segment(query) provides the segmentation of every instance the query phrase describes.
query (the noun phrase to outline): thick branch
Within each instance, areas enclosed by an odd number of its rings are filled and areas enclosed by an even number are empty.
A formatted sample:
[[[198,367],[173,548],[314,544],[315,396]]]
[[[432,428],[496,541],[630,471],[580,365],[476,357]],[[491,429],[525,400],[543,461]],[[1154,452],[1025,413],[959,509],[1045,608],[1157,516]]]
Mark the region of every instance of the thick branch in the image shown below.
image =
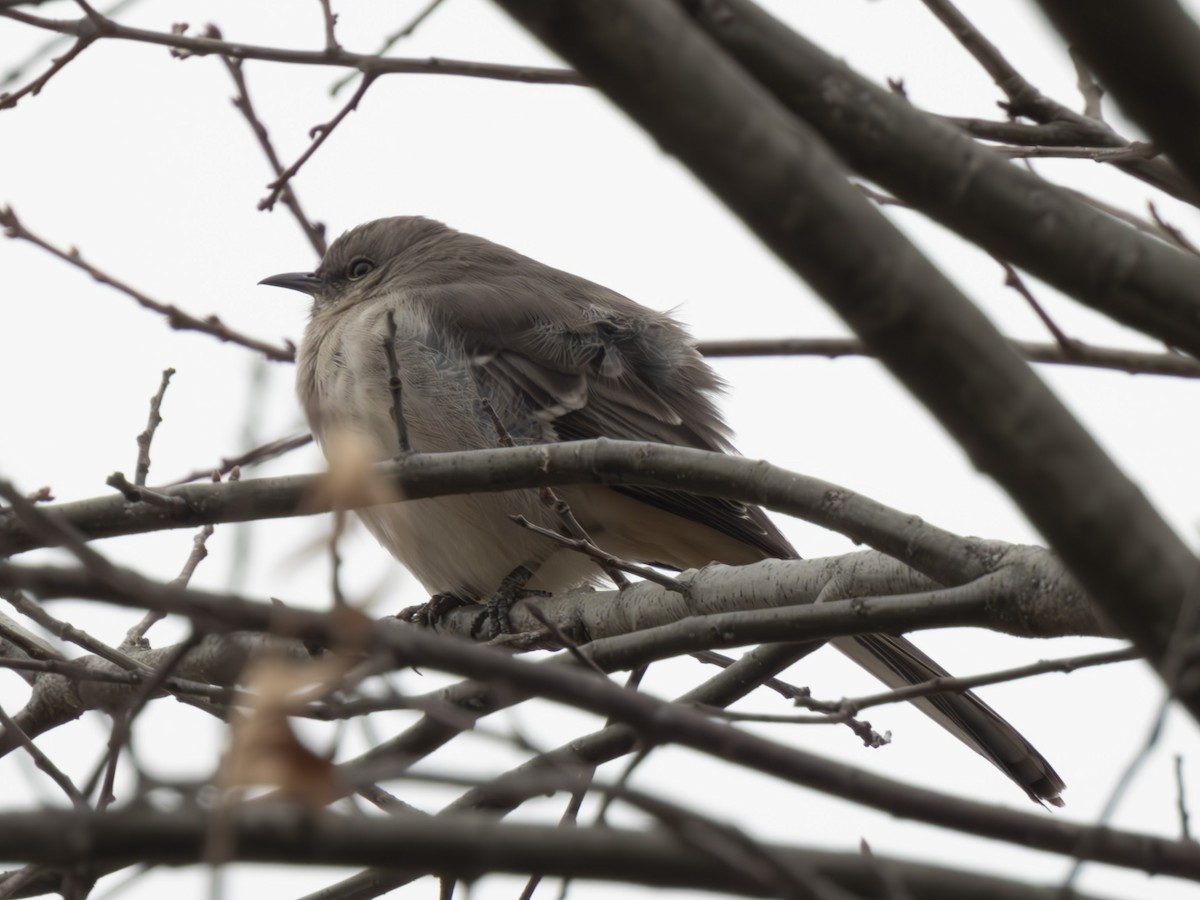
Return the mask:
[[[149,808],[88,815],[54,811],[0,815],[0,841],[8,857],[67,867],[136,858],[144,862],[176,865],[212,862],[209,844],[216,828],[229,854],[221,861],[249,861],[315,865],[393,865],[418,860],[426,872],[465,881],[493,872],[528,873],[726,892],[749,896],[771,896],[754,872],[740,871],[723,858],[668,833],[657,834],[610,828],[569,828],[497,824],[490,817],[461,815],[443,820],[418,817],[313,816],[295,808],[259,806],[217,812],[208,817],[192,811],[159,812]],[[1057,888],[1032,886],[968,872],[860,854],[838,854],[770,844],[763,849],[797,881],[810,884],[815,875],[863,896],[878,888],[881,867],[886,866],[914,898],[968,896],[981,900],[1060,897]]]
[[[685,653],[765,642],[819,640],[844,635],[962,626],[983,627],[1022,637],[1049,637],[1075,635],[1112,636],[1112,631],[1097,616],[1093,606],[1054,556],[1041,548],[989,544],[990,572],[965,585],[947,589],[892,559],[873,551],[810,560],[770,560],[747,566],[712,565],[677,576],[687,594],[645,581],[620,591],[582,591],[518,602],[511,612],[514,629],[524,632],[538,632],[540,620],[527,610],[532,605],[570,639],[588,643],[587,652],[603,652],[607,667],[626,669]],[[449,612],[439,623],[439,629],[470,638],[479,609],[466,607]]]
[[[57,584],[45,576],[53,570],[31,570],[2,563],[0,582],[9,583],[22,572],[36,572],[47,596],[92,596],[122,605],[153,608],[187,617],[199,631],[262,630],[327,647],[352,646],[366,653],[388,654],[400,664],[439,669],[486,683],[513,702],[536,695],[628,724],[650,743],[675,743],[798,785],[810,787],[899,816],[1076,857],[1142,868],[1152,859],[1156,872],[1200,879],[1200,846],[1105,829],[1089,829],[993,807],[940,792],[917,788],[824,759],[712,720],[705,714],[622,688],[571,662],[529,663],[503,650],[437,634],[391,619],[369,625],[343,608],[324,614],[151,582],[124,570],[119,590],[81,570],[60,570]]]
[[[698,1],[688,4],[697,22],[786,107],[820,133],[847,164],[925,214],[991,252],[1117,320],[1200,357],[1200,301],[1193,287],[1200,282],[1200,260],[1123,226],[1063,190],[1010,163],[938,120],[870,82],[746,0]],[[777,195],[782,199],[797,194],[794,184]]]
[[[782,469],[764,461],[667,445],[601,439],[566,443],[436,454],[411,454],[378,467],[378,474],[390,482],[392,490],[367,492],[367,497],[337,498],[339,508],[371,505],[401,497],[412,499],[450,494],[585,483],[653,485],[753,503],[821,525],[897,558],[944,584],[970,581],[989,570],[983,542],[960,537],[839,486]],[[203,525],[305,515],[329,511],[333,506],[321,476],[292,476],[232,482],[178,485],[157,489],[161,494],[184,502],[160,504],[130,503],[119,495],[36,508],[69,524],[84,538],[92,539]],[[10,510],[0,508],[0,557],[46,545],[34,528]]]
[[[1189,662],[1170,655],[1174,635],[1185,647],[1200,636],[1200,623],[1179,614],[1198,573],[1195,557],[1138,490],[979,312],[849,181],[823,144],[715,44],[671,0],[615,0],[601,9],[582,0],[497,0],[533,32],[574,65],[698,175],[791,267],[806,278],[964,447],[975,464],[1004,487],[1120,629],[1135,642],[1194,716],[1200,716],[1200,680],[1181,671]],[[1087,258],[1069,260],[1108,283],[1103,293],[1127,289],[1126,268],[1160,253],[1196,271],[1170,320],[1172,335],[1187,331],[1190,347],[1200,351],[1200,262],[1155,242],[1118,261],[1122,271],[1095,270],[1097,258],[1115,259],[1097,251],[1096,231],[1114,225],[1105,219],[1087,239]],[[770,36],[789,32],[742,0],[723,0],[709,25],[716,34],[741,33],[783,52],[770,56],[771,68],[788,75],[796,44]],[[956,151],[951,190],[958,208],[965,211],[962,194],[981,174],[957,149],[958,136],[941,124],[920,120]],[[846,95],[848,118],[866,126],[858,108],[862,95],[841,69],[820,82],[818,96]],[[1072,230],[1043,210],[1026,224],[1052,222],[1055,235]],[[1020,243],[1041,242],[1046,228],[1036,226]],[[922,180],[934,184],[929,159],[922,159]],[[970,213],[985,221],[997,216],[992,208]],[[1022,183],[1029,190],[1059,196],[1051,188]],[[1159,304],[1141,300],[1138,308],[1159,310]],[[888,157],[904,155],[889,142]],[[1146,243],[1139,235],[1123,229],[1131,240]]]
[[[1140,0],[1109,0],[1101,4],[1080,4],[1066,0],[1040,0],[1041,7],[1132,120],[1136,121],[1189,179],[1193,187],[1200,187],[1200,134],[1194,124],[1200,120],[1200,27],[1175,0],[1157,0],[1151,4]]]

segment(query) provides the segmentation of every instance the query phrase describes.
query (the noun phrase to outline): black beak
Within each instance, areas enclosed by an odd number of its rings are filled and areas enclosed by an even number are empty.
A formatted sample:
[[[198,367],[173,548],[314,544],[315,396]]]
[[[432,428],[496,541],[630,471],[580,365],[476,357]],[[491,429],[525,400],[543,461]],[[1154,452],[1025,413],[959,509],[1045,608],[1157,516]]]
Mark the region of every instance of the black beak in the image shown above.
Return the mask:
[[[274,275],[259,281],[260,285],[276,286],[299,291],[313,296],[321,287],[323,283],[321,279],[313,273],[293,272]]]

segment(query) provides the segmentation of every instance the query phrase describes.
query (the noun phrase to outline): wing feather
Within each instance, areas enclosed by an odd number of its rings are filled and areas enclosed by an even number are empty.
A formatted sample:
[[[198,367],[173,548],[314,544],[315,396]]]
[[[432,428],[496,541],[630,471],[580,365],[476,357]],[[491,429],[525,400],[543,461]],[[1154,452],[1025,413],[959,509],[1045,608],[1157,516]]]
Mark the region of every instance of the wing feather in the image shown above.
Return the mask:
[[[727,430],[711,398],[723,385],[696,350],[684,329],[666,314],[648,312],[620,295],[572,275],[551,270],[555,277],[535,281],[497,276],[432,286],[421,292],[433,315],[445,317],[447,326],[462,337],[480,386],[513,434],[540,433],[564,441],[602,437],[656,442],[731,453]],[[757,549],[765,557],[795,557],[795,551],[761,509],[737,502],[660,488],[614,486],[617,492],[716,530]]]

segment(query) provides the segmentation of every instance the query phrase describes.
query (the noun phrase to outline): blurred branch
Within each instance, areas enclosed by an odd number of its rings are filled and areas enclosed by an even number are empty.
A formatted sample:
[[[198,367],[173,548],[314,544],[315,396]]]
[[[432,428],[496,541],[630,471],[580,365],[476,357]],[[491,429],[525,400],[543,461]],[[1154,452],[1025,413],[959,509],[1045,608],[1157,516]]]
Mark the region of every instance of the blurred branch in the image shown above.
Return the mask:
[[[1022,76],[994,45],[948,0],[924,0],[925,4],[943,23],[993,79],[1008,98],[1008,102],[1000,104],[1013,118],[1027,117],[1044,126],[1075,129],[1083,138],[1076,142],[1090,148],[1118,148],[1118,155],[1104,158],[1122,170],[1192,205],[1200,205],[1200,192],[1195,181],[1189,182],[1177,168],[1164,160],[1148,160],[1139,155],[1131,159],[1121,155],[1120,150],[1131,146],[1131,142],[1117,133],[1101,119],[1080,114],[1042,93]],[[1078,61],[1072,56],[1078,72]]]
[[[1200,623],[1182,620],[1183,600],[1200,574],[1195,555],[1095,440],[1012,350],[983,314],[878,210],[847,181],[840,162],[821,139],[762,86],[772,83],[779,96],[808,111],[806,98],[844,95],[845,121],[833,128],[896,159],[907,155],[876,121],[865,127],[870,105],[862,97],[874,87],[854,88],[843,63],[813,90],[792,77],[811,55],[798,36],[745,0],[688,6],[697,21],[670,0],[613,0],[601,11],[582,0],[497,0],[503,7],[579,70],[710,188],[784,261],[816,289],[956,439],[979,469],[999,482],[1123,634],[1131,638],[1193,717],[1200,718],[1200,681],[1189,674],[1194,660],[1169,653],[1173,640],[1188,646],[1200,635]],[[1174,266],[1200,267],[1200,261],[1099,216],[1087,234],[1088,260],[1067,260],[1074,281],[1084,272],[1090,291],[1121,302],[1106,305],[1145,323],[1142,311],[1163,312],[1106,267],[1101,278],[1095,268],[1102,229],[1115,228],[1144,247],[1119,261],[1124,270],[1166,253]],[[979,150],[979,168],[946,128],[909,109],[919,126],[940,132],[933,156],[954,156],[954,172],[943,185],[930,158],[920,159],[920,185],[936,185],[953,207],[984,223],[1002,218],[992,206],[981,216],[965,196],[987,180],[987,160],[1000,158]],[[1157,329],[1183,349],[1200,350],[1200,304],[1194,276],[1179,304],[1192,312],[1160,318]],[[1035,226],[1015,242],[1024,247],[1065,230],[1040,202]],[[1065,206],[1076,202],[1031,178],[1015,195],[1052,194]],[[1017,245],[987,249],[1021,266]],[[673,48],[667,65],[658,51],[666,44]],[[1005,173],[1021,175],[1014,167],[999,162]],[[1083,206],[1076,216],[1099,214]]]
[[[333,865],[396,866],[399,846],[406,861],[419,861],[422,872],[469,881],[492,871],[601,880],[762,896],[761,875],[743,872],[716,853],[680,841],[677,835],[605,827],[564,829],[552,826],[497,824],[491,817],[465,814],[445,819],[418,817],[311,816],[301,808],[244,806],[226,811],[223,820],[231,830],[228,860]],[[57,811],[0,815],[0,837],[10,856],[55,865],[109,862],[135,856],[146,861],[176,865],[206,863],[212,816],[193,810],[163,812],[147,807],[79,817]],[[800,884],[823,878],[864,897],[878,889],[878,865],[892,867],[914,900],[966,895],[979,900],[1051,900],[1060,896],[1053,887],[1040,887],[958,870],[858,854],[841,854],[764,844],[764,849]],[[61,840],[64,833],[75,836],[71,843]]]
[[[371,624],[348,618],[346,608],[320,613],[144,582],[132,593],[104,597],[122,605],[146,605],[187,616],[201,630],[228,630],[234,622],[329,647],[356,646],[369,655],[385,652],[400,664],[438,669],[490,684],[491,688],[518,700],[535,695],[625,723],[635,729],[645,742],[677,744],[793,784],[810,787],[899,816],[1054,852],[1136,868],[1152,866],[1157,873],[1200,879],[1200,846],[1105,828],[1093,829],[998,808],[937,791],[917,788],[795,749],[715,721],[706,714],[628,690],[570,662],[531,663],[511,655],[507,650],[471,643],[388,619]],[[72,596],[106,588],[88,577],[91,586],[71,584]],[[362,860],[370,864],[395,864],[394,845],[387,858]],[[45,853],[6,841],[9,852]],[[6,580],[15,567],[2,566]]]
[[[86,262],[75,247],[63,251],[30,231],[21,223],[13,209],[0,207],[0,223],[6,237],[28,241],[88,274],[96,281],[114,288],[132,299],[139,305],[165,317],[169,326],[174,329],[195,331],[209,335],[221,341],[236,344],[259,353],[273,361],[293,361],[295,348],[290,345],[282,347],[265,343],[229,328],[215,316],[196,318],[173,305],[160,303]]]
[[[1068,0],[1038,0],[1045,13],[1129,117],[1143,128],[1152,140],[1181,169],[1193,188],[1200,188],[1200,138],[1193,124],[1200,119],[1200,27],[1175,0],[1146,3],[1135,0],[1112,0],[1101,7],[1090,4],[1085,8]]]
[[[845,163],[914,208],[991,253],[1124,324],[1200,357],[1200,301],[1194,288],[1200,281],[1200,260],[1124,226],[1073,195],[1014,165],[864,78],[746,0],[728,0],[718,16],[702,4],[692,8],[695,21],[798,118],[820,133]],[[833,164],[823,177],[832,185],[842,181],[841,165]],[[778,190],[767,196],[788,196]]]

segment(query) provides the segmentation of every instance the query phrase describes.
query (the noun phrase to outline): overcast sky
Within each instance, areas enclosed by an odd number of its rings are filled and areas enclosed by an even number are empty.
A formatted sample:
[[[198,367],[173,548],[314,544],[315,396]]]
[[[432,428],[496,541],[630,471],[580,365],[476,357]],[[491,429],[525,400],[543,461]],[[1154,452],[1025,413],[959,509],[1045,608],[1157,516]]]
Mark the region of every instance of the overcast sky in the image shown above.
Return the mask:
[[[395,74],[382,79],[293,182],[305,209],[334,236],[363,221],[394,214],[425,214],[611,287],[644,304],[675,311],[698,338],[844,335],[842,323],[685,171],[602,98],[584,88]],[[104,40],[89,48],[37,95],[0,114],[0,204],[10,204],[30,229],[156,298],[270,341],[299,340],[307,313],[301,296],[255,285],[268,274],[313,268],[314,254],[285,210],[257,211],[270,172],[247,125],[230,103],[233,84],[217,58],[174,59],[161,47]],[[28,243],[0,240],[0,474],[27,492],[47,484],[61,501],[103,495],[109,472],[132,471],[148,401],[165,367],[176,368],[153,451],[152,481],[169,481],[268,439],[307,430],[291,388],[292,368],[197,334],[179,331]],[[743,453],[834,482],[957,532],[1016,542],[1041,541],[1009,500],[875,362],[865,360],[716,360],[730,387],[724,406]],[[774,840],[854,851],[863,838],[875,849],[1053,883],[1067,871],[1063,860],[902,823],[680,752],[654,754],[634,784],[668,790]],[[1161,686],[1139,663],[989,688],[982,695],[1024,731],[1068,781],[1066,820],[1094,822],[1123,769],[1144,741],[1161,699]],[[872,80],[903,78],[911,101],[934,112],[997,118],[998,90],[917,0],[796,0],[765,5]],[[1198,382],[1046,367],[1038,371],[1194,547],[1196,543]],[[894,745],[872,753],[837,728],[770,734],[874,771],[1025,810],[1029,804],[1000,774],[908,709],[885,707],[869,717],[877,729],[894,731]],[[239,566],[234,527],[220,526],[193,584],[320,607],[328,602],[324,518],[254,525],[249,565]],[[229,40],[317,50],[324,40],[318,3],[196,2],[143,0],[122,20],[155,30],[217,22]],[[557,61],[487,1],[450,0],[392,54],[550,65]],[[330,118],[348,95],[328,96],[338,70],[249,62],[244,66],[253,99],[285,163],[304,151],[309,128]],[[961,7],[1041,91],[1079,108],[1070,61],[1031,3],[961,0]],[[1008,335],[1050,339],[990,258],[909,212],[888,211]],[[1173,836],[1177,830],[1172,756],[1183,753],[1193,809],[1200,808],[1200,741],[1190,718],[1174,714],[1114,823]],[[161,776],[207,777],[220,753],[221,730],[189,709],[162,700],[139,721],[139,756]],[[956,630],[921,635],[917,641],[955,673],[967,674],[1105,646],[1099,641],[1028,642]],[[1091,161],[1037,161],[1036,171],[1142,215],[1150,198],[1167,219],[1200,241],[1198,213]],[[347,549],[346,590],[381,615],[422,599],[419,586],[360,529]],[[98,543],[110,557],[163,580],[175,576],[191,545],[184,531]],[[1039,298],[1069,335],[1097,343],[1154,350],[1154,344],[1031,282]],[[424,4],[341,4],[340,41],[365,53]],[[96,713],[39,741],[74,774],[89,772],[108,737],[108,720]],[[303,894],[347,873],[239,868],[230,873],[229,896]],[[826,650],[789,674],[831,699],[874,689],[868,677]],[[1089,866],[1078,886],[1111,896],[1183,897],[1184,885]],[[56,795],[19,753],[0,761],[0,806]],[[550,745],[595,723],[557,710],[552,724],[521,708],[491,724],[499,732],[514,724]],[[134,621],[128,613],[61,602],[53,610],[115,644]],[[206,881],[194,871],[151,873],[123,897],[202,897]],[[48,36],[0,18],[0,73],[27,58]],[[847,539],[799,522],[780,522],[805,557],[847,552]],[[693,662],[655,665],[647,689],[672,696],[701,676]],[[486,754],[497,772],[517,758],[498,743],[479,737],[435,760],[434,770],[451,769],[458,753]],[[310,447],[248,475],[317,471],[323,463]],[[0,702],[11,713],[25,701],[23,682],[0,672]],[[478,887],[477,897],[514,897],[516,879],[491,879]],[[434,810],[443,794],[405,785],[404,798]],[[575,885],[574,898],[613,896],[610,885]],[[161,644],[181,636],[183,626],[167,621],[150,635]],[[71,3],[51,3],[37,14],[73,18]],[[436,896],[428,879],[396,896]],[[398,714],[375,723],[381,732],[407,720]],[[556,819],[561,802],[536,807]]]

